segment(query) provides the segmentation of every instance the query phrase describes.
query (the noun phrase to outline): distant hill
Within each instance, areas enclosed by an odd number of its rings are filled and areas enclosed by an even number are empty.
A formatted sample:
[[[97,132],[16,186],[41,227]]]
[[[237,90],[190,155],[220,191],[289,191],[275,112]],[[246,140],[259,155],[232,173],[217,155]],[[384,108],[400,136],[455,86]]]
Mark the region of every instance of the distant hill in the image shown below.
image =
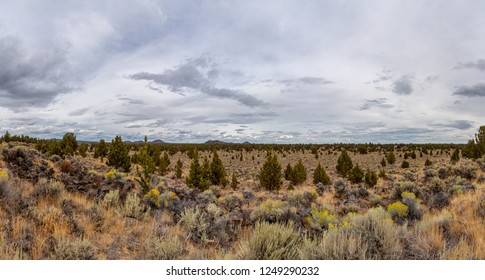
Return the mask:
[[[148,144],[162,144],[167,143],[159,139],[157,139],[153,141],[148,141]],[[125,143],[132,144],[145,144],[145,142],[143,141],[124,141]]]
[[[209,140],[204,143],[206,144],[227,144],[230,142],[226,142],[218,140]]]

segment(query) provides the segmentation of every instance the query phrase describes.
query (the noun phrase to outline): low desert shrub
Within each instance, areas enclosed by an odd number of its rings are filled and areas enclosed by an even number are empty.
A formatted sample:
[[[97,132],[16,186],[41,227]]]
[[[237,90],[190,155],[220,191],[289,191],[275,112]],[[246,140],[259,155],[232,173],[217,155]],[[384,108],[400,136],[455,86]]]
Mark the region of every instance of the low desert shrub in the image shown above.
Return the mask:
[[[450,204],[450,198],[448,193],[442,191],[434,194],[430,197],[427,204],[429,208],[434,209],[442,209]]]
[[[174,192],[166,191],[162,193],[161,193],[159,197],[160,199],[160,206],[163,208],[172,208],[176,207],[175,203],[180,200]]]
[[[292,191],[287,194],[287,200],[290,205],[298,209],[300,208],[309,209],[318,196],[318,193],[314,190],[310,190],[312,191]]]
[[[315,188],[317,193],[318,193],[318,195],[322,196],[325,192],[329,192],[331,189],[331,185],[325,185],[322,183],[317,183]]]
[[[421,192],[420,188],[416,185],[416,183],[409,181],[406,181],[402,182],[397,182],[393,183],[393,188],[391,196],[391,199],[396,200],[400,200],[402,197],[402,193],[405,192],[411,192],[415,194],[418,198],[420,196]]]
[[[140,204],[140,198],[135,194],[132,193],[127,196],[122,212],[123,216],[132,218],[137,219],[141,219],[145,217],[145,215],[149,215],[150,209],[145,209],[145,207],[144,206]]]
[[[37,188],[33,191],[32,196],[38,199],[41,198],[45,198],[56,199],[61,197],[66,194],[65,193],[65,187],[63,183],[55,180],[48,180],[45,178],[40,178],[37,184]]]
[[[146,241],[145,246],[145,253],[144,259],[155,260],[173,260],[180,259],[184,251],[184,244],[177,235],[172,235],[156,238],[151,238]]]
[[[440,178],[436,177],[431,180],[431,181],[427,186],[430,191],[434,193],[438,193],[444,191],[446,187],[446,185]]]
[[[84,240],[80,239],[75,239],[71,240],[60,240],[57,244],[54,250],[54,258],[58,260],[91,260],[95,259],[95,250],[93,246],[89,240],[85,239]]]
[[[425,180],[429,180],[435,177],[438,177],[438,171],[436,169],[432,168],[426,168],[424,171]]]
[[[339,223],[339,221],[335,215],[330,213],[328,210],[324,209],[318,209],[314,204],[310,213],[306,219],[306,221],[312,229],[316,230],[320,232],[328,229],[331,225],[335,225]]]
[[[119,195],[119,190],[110,190],[105,196],[103,199],[102,204],[103,206],[108,207],[117,207],[119,203],[120,198]]]
[[[341,199],[345,198],[348,194],[348,185],[347,180],[346,180],[342,178],[339,178],[335,180],[333,185],[335,190],[335,192],[334,196],[337,198]]]
[[[347,228],[338,229],[326,231],[321,237],[314,240],[306,238],[303,243],[301,253],[301,259],[318,260],[362,260],[366,259],[366,254],[367,250],[366,245],[361,235],[356,233],[347,227]]]
[[[408,214],[407,218],[411,221],[418,220],[422,219],[423,213],[422,207],[420,203],[417,199],[414,193],[410,192],[403,192],[402,195],[402,203],[408,207]]]
[[[65,159],[61,161],[59,165],[60,171],[64,173],[70,173],[74,172],[75,168],[74,167],[70,161],[66,159]]]
[[[213,192],[212,190],[206,190],[199,194],[198,194],[196,199],[198,203],[202,205],[206,205],[212,203],[213,203],[216,201],[216,197]]]
[[[383,208],[373,208],[363,215],[346,215],[346,221],[339,227],[332,227],[321,236],[313,240],[306,240],[301,250],[303,259],[322,259],[333,260],[356,259],[372,259],[385,260],[400,259],[403,249],[399,239],[399,227],[392,222],[388,213]]]
[[[124,179],[123,173],[119,172],[118,171],[113,169],[114,170],[108,171],[105,175],[105,180],[110,181],[111,181],[119,179]]]
[[[478,168],[474,163],[466,162],[467,163],[463,163],[459,166],[455,167],[453,171],[454,171],[455,175],[460,176],[469,180],[476,178],[476,172]]]
[[[239,249],[236,254],[238,259],[257,260],[296,260],[299,256],[299,249],[301,242],[298,232],[293,227],[292,223],[285,224],[277,223],[272,224],[265,222],[258,222],[255,226],[254,230],[249,239],[240,243]]]
[[[208,232],[210,227],[210,223],[209,218],[207,213],[199,207],[193,208],[188,208],[183,211],[180,218],[180,223],[185,226],[188,232],[188,237],[197,242],[203,242],[208,240]]]
[[[150,207],[155,208],[155,209],[160,207],[162,202],[160,195],[160,192],[155,188],[152,189],[144,195],[144,199],[145,201]]]
[[[297,220],[297,208],[290,206],[288,202],[284,201],[276,200],[267,200],[254,209],[251,214],[251,220],[255,222],[260,221],[265,221],[270,223],[281,222],[287,222],[291,220]]]
[[[408,215],[408,206],[400,202],[396,202],[389,205],[388,206],[388,211],[391,216],[391,217],[395,222],[400,223],[404,222]]]
[[[243,201],[240,196],[239,196],[235,194],[229,194],[225,196],[220,198],[219,201],[222,207],[228,211],[230,211],[229,212],[241,207]]]

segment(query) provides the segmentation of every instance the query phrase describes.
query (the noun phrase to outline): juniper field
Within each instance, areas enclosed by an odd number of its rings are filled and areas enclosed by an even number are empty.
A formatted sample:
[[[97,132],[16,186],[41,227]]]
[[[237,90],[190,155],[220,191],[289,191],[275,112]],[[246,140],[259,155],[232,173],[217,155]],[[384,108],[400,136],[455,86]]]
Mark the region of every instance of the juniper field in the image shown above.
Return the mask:
[[[78,143],[76,134],[68,133],[60,140],[45,140],[5,133],[0,143],[0,259],[110,259],[385,259],[415,260],[485,259],[485,178],[484,137],[485,127],[481,127],[476,138],[467,144],[318,144],[291,145],[237,144],[218,142],[199,144],[173,144],[144,142],[128,143],[117,137],[111,141]]]

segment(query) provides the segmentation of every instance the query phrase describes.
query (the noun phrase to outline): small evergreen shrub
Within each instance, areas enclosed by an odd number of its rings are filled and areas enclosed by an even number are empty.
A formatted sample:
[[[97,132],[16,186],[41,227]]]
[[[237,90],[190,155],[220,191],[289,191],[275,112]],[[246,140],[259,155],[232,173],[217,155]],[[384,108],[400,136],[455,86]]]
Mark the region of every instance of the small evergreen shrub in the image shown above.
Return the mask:
[[[325,170],[321,165],[319,162],[313,174],[313,183],[316,184],[320,183],[324,185],[329,185],[332,183],[329,176],[328,175]]]
[[[271,191],[276,190],[276,191],[280,189],[282,182],[282,172],[280,163],[278,161],[277,156],[271,153],[268,153],[266,161],[260,171],[259,177],[261,186],[267,190]]]
[[[368,168],[364,176],[365,183],[371,188],[372,188],[377,184],[378,178],[377,174],[374,171],[370,171]]]
[[[337,165],[336,167],[338,174],[339,174],[343,177],[347,177],[353,167],[352,161],[346,150],[343,150],[337,161]]]

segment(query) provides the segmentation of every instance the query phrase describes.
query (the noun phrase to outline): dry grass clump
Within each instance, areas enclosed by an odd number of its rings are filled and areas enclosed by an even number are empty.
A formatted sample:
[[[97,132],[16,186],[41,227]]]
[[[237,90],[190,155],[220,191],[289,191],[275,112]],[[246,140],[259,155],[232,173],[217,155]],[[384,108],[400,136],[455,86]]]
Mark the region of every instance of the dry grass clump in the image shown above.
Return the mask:
[[[445,259],[485,259],[485,220],[480,214],[480,199],[477,199],[477,192],[469,192],[451,199],[450,210],[452,217],[449,230],[452,237],[451,244],[456,243],[456,245],[449,249],[446,253]]]

